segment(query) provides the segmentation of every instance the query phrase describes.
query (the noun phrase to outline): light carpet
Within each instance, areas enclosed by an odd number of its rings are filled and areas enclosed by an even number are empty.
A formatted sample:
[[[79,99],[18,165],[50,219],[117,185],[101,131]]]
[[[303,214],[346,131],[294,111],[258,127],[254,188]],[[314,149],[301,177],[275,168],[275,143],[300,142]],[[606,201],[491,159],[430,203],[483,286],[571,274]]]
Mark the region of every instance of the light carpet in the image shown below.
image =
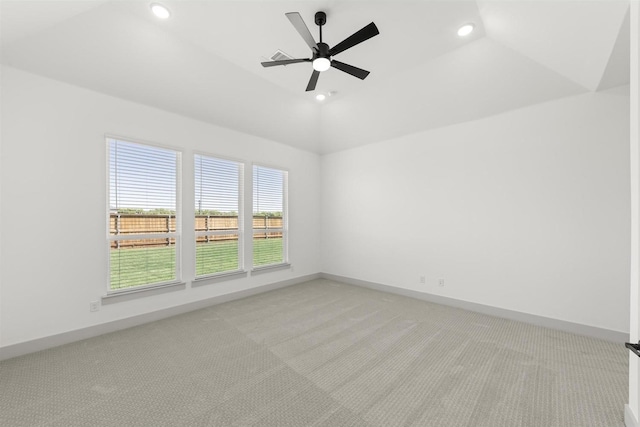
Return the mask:
[[[9,426],[378,426],[605,427],[621,427],[628,390],[628,354],[622,343],[617,344],[363,288],[320,279],[9,360],[0,363],[0,426]]]

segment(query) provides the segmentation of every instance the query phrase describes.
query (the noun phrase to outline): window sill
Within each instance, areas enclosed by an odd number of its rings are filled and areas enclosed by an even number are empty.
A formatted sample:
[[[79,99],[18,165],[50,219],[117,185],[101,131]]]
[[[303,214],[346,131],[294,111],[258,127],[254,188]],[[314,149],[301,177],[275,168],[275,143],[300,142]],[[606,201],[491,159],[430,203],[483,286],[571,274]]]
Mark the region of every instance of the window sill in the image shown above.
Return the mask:
[[[198,287],[206,285],[240,278],[247,277],[247,271],[241,270],[234,271],[202,276],[197,277],[191,282],[191,287]]]
[[[110,293],[101,297],[101,304],[106,305],[135,299],[175,291],[186,289],[186,282],[171,282],[157,285],[129,289]]]
[[[288,269],[292,268],[290,263],[280,263],[278,264],[274,264],[256,267],[255,267],[251,270],[251,274],[254,275],[271,272],[271,271],[275,271]]]

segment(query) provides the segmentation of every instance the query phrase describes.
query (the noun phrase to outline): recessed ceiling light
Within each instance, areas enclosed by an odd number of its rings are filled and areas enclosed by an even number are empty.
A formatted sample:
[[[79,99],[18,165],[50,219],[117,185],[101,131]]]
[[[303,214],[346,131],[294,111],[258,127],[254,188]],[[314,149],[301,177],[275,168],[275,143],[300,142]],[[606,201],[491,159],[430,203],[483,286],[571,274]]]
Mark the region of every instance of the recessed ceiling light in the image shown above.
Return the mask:
[[[320,101],[324,101],[326,98],[327,97],[323,94],[317,94],[315,98],[316,98],[316,100]]]
[[[328,70],[330,68],[331,64],[330,60],[327,58],[320,57],[315,59],[312,64],[313,65],[313,69],[320,72]]]
[[[472,24],[466,24],[464,25],[458,29],[457,33],[460,37],[464,37],[472,33],[474,29],[474,25]]]
[[[160,4],[156,3],[152,3],[150,7],[155,16],[161,19],[166,19],[170,17],[170,13],[168,9],[164,6]]]

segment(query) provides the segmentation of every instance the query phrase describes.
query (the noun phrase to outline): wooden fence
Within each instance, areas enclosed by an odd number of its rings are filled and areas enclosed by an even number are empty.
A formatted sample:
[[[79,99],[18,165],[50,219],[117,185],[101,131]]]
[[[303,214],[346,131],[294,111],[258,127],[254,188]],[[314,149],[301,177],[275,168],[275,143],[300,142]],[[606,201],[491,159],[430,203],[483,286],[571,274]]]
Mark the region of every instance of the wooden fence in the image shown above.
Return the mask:
[[[128,236],[140,234],[147,234],[176,232],[176,216],[167,215],[122,214],[110,214],[110,236]],[[219,233],[200,236],[196,238],[197,243],[202,243],[223,240],[238,240],[238,216],[214,216],[202,215],[195,217],[195,231],[200,232],[217,231],[215,232],[228,231],[229,233]],[[175,239],[167,238],[157,239],[136,239],[116,240],[111,243],[111,248],[125,248],[159,246],[167,246],[175,243]],[[283,225],[282,217],[253,216],[253,230],[281,229]],[[275,238],[282,237],[282,233],[275,231],[266,231],[262,233],[254,233],[254,238]]]

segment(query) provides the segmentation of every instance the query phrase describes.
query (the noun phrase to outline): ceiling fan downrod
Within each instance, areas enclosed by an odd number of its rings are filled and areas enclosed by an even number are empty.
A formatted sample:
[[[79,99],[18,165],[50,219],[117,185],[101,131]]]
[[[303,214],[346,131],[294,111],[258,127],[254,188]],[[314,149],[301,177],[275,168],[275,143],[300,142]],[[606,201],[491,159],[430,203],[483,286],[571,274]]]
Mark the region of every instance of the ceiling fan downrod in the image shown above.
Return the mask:
[[[323,41],[322,32],[322,26],[326,24],[326,13],[322,11],[318,11],[315,15],[315,22],[319,27],[319,35],[320,43],[324,42]]]

